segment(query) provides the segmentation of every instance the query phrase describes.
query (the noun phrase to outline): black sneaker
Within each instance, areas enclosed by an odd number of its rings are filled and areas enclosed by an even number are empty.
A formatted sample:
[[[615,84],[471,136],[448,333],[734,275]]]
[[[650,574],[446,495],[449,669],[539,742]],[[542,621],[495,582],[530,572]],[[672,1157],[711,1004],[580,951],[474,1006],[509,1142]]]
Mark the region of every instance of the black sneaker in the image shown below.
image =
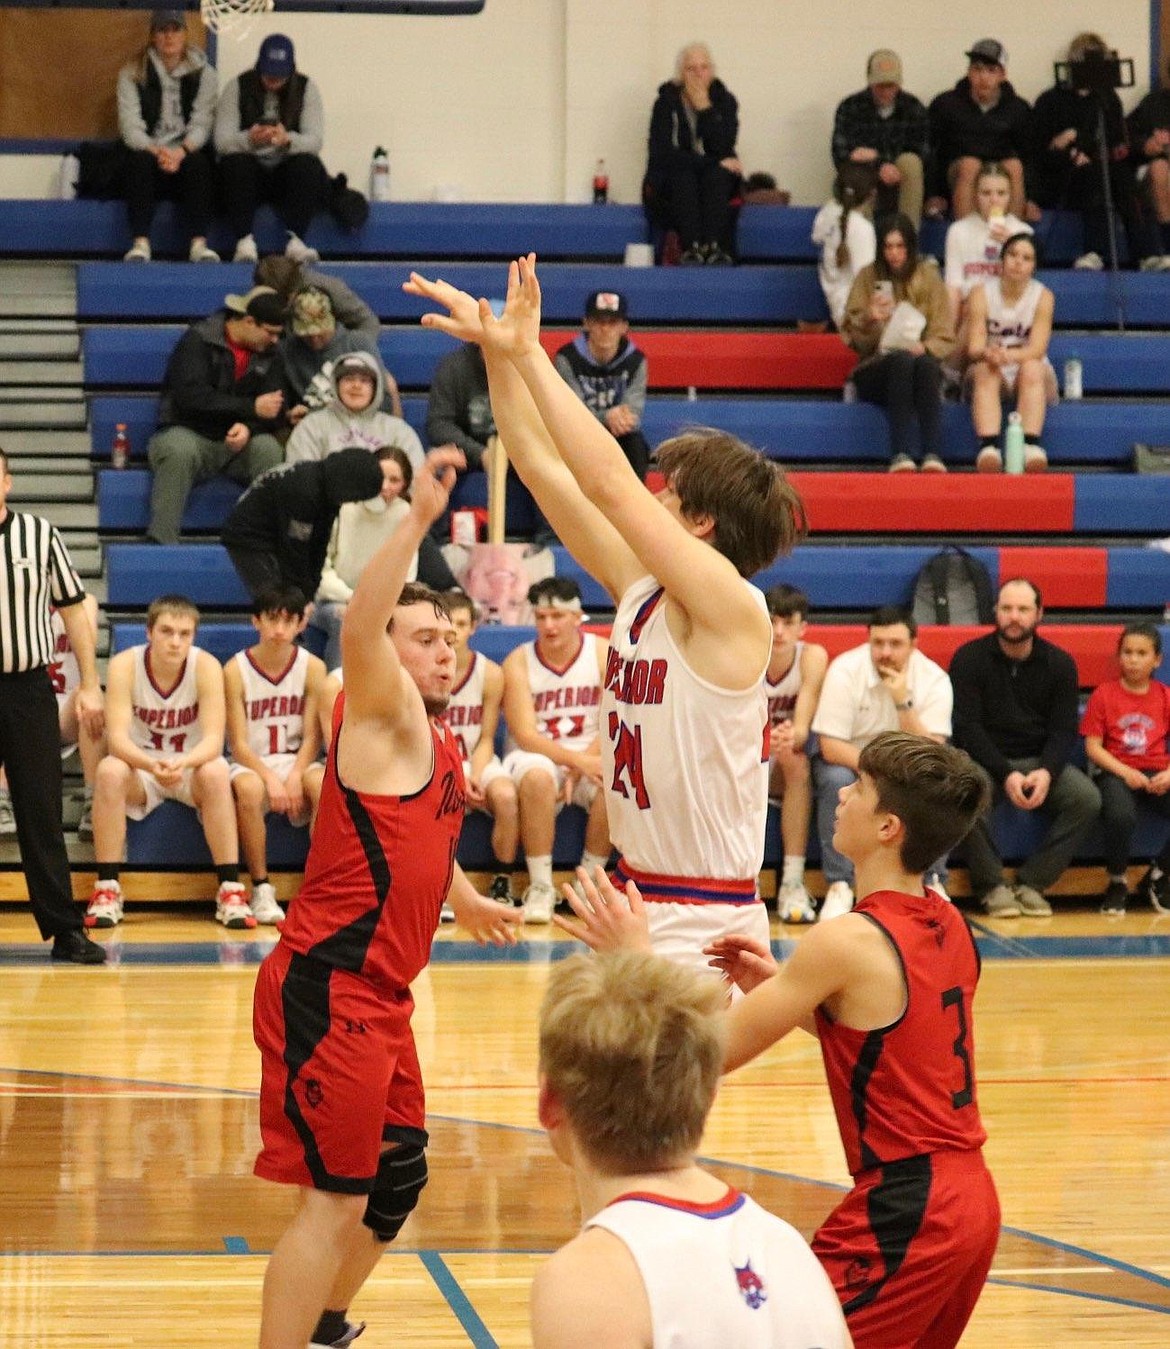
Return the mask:
[[[51,959],[85,965],[95,965],[104,964],[107,958],[105,949],[100,945],[92,941],[79,929],[72,929],[56,935],[51,951]]]
[[[1156,877],[1152,875],[1153,869],[1152,865],[1140,882],[1138,892],[1141,897],[1147,900],[1156,912],[1170,914],[1170,874],[1163,872]]]
[[[1110,880],[1102,896],[1099,911],[1104,914],[1125,914],[1128,896],[1127,886],[1124,881]]]
[[[500,903],[512,907],[514,902],[511,892],[510,877],[502,873],[496,875],[489,886],[488,897]]]

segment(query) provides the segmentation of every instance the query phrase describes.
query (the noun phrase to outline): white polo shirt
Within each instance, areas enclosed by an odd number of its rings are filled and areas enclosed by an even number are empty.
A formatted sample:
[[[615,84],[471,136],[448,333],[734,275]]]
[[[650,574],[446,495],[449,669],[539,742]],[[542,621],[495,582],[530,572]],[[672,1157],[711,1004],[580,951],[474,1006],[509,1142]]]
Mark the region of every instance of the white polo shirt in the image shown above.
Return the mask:
[[[828,665],[812,727],[814,732],[849,742],[859,751],[881,732],[900,729],[899,716],[890,694],[874,666],[869,647],[868,643],[841,654]],[[914,710],[928,733],[946,738],[952,734],[953,689],[947,672],[914,647],[908,662],[907,685]]]

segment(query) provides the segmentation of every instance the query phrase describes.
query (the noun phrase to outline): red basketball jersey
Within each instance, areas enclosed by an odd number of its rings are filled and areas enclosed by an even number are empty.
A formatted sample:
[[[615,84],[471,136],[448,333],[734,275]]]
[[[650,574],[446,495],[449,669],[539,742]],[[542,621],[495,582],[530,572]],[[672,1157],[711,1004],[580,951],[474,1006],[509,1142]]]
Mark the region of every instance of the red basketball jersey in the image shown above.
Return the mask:
[[[295,951],[360,975],[389,995],[405,990],[427,963],[442,904],[451,885],[456,848],[464,817],[464,780],[457,742],[447,726],[431,720],[435,767],[427,784],[411,796],[383,796],[357,792],[340,781],[336,759],[337,733],[344,710],[344,691],[334,709],[334,734],[302,887],[291,904],[280,940]]]
[[[851,1174],[909,1157],[935,1152],[975,1150],[986,1140],[976,1100],[972,1004],[981,964],[966,919],[951,905],[932,896],[918,897],[892,891],[879,891],[859,902],[855,909],[884,932],[898,954],[908,987],[907,1004],[902,1017],[886,1029],[865,1031],[837,1025],[818,1009],[816,1022],[830,1090]]]

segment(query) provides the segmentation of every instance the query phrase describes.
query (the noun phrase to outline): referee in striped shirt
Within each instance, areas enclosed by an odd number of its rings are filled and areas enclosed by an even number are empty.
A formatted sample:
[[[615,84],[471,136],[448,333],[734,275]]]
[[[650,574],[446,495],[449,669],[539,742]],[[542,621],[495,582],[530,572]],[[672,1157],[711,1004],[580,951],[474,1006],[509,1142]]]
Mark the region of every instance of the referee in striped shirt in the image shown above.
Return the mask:
[[[62,820],[62,779],[57,705],[47,668],[54,651],[50,625],[50,605],[59,610],[82,675],[76,706],[82,734],[100,735],[104,716],[92,632],[81,605],[86,593],[55,527],[41,517],[10,511],[6,506],[12,483],[7,454],[0,448],[0,761],[6,769],[30,900],[43,940],[53,939],[52,958],[79,964],[102,964],[106,952],[85,935],[80,908],[74,902]]]

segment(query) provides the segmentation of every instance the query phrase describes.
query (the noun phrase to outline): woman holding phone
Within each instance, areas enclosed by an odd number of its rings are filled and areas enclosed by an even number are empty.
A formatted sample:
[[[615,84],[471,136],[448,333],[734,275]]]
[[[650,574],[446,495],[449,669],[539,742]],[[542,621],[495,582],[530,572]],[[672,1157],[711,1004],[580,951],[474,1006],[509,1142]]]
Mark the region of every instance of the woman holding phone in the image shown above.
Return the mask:
[[[859,363],[851,377],[861,400],[886,408],[890,423],[891,473],[917,470],[913,434],[917,422],[923,472],[946,472],[941,456],[941,363],[954,349],[955,337],[946,290],[936,265],[918,258],[916,230],[906,215],[887,216],[877,231],[876,261],[860,271],[851,288],[842,325],[842,338],[858,353]]]

